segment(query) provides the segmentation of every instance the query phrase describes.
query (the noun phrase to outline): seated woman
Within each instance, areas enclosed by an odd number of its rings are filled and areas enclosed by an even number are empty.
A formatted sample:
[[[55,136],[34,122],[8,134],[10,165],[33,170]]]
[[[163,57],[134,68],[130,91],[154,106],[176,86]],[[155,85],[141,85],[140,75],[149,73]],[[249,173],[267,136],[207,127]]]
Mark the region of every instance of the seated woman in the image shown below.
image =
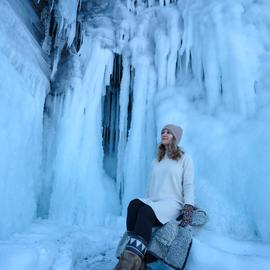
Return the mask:
[[[147,245],[151,238],[152,228],[156,226],[160,226],[173,219],[177,218],[181,209],[183,209],[183,218],[180,225],[184,227],[191,224],[194,201],[194,175],[193,162],[190,156],[183,152],[178,146],[183,132],[181,127],[171,124],[164,126],[161,132],[161,142],[158,148],[157,157],[153,160],[151,168],[150,180],[147,197],[134,199],[129,204],[127,213],[126,226],[130,238],[123,253],[120,258],[114,270],[133,270],[146,269],[143,259],[147,249]]]

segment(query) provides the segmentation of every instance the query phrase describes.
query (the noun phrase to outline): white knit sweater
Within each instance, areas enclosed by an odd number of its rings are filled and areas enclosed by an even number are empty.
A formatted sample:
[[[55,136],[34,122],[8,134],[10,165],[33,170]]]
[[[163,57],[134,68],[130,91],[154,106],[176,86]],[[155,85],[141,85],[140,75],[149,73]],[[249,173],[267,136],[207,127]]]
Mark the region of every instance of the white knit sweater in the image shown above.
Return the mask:
[[[160,222],[164,224],[179,215],[179,211],[184,204],[189,204],[194,205],[194,173],[193,162],[190,156],[185,154],[178,161],[170,159],[167,155],[159,162],[155,159],[152,163],[150,177],[149,186],[146,198],[138,198],[148,205],[151,206]]]

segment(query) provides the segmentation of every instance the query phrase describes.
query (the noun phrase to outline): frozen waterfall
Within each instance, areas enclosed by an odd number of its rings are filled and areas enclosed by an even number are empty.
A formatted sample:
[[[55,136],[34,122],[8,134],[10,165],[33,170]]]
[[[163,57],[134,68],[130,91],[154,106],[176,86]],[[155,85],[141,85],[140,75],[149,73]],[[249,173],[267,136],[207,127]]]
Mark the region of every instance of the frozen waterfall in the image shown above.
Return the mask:
[[[183,126],[184,134],[181,147],[193,156],[196,172],[196,203],[206,210],[210,218],[206,230],[243,241],[253,241],[270,244],[270,208],[267,203],[270,173],[268,168],[270,144],[270,37],[270,5],[268,0],[145,0],[74,0],[70,1],[58,0],[3,0],[0,4],[0,57],[1,61],[0,80],[0,196],[0,239],[27,229],[33,221],[40,218],[62,225],[78,226],[85,230],[115,222],[117,216],[125,215],[126,207],[132,198],[144,196],[149,174],[149,167],[160,139],[160,130],[166,123],[175,123]]]

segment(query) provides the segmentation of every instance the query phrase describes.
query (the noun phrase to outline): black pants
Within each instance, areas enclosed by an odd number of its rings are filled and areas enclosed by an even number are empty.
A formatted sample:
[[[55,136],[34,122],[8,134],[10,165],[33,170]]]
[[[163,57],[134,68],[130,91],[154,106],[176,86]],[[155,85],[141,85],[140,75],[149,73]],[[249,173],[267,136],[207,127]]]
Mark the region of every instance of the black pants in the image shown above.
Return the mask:
[[[147,243],[150,241],[152,232],[152,227],[159,226],[163,225],[162,224],[157,218],[152,208],[144,203],[137,199],[135,199],[130,202],[128,207],[126,224],[127,228],[128,231],[132,231],[134,234],[138,235],[144,239]]]

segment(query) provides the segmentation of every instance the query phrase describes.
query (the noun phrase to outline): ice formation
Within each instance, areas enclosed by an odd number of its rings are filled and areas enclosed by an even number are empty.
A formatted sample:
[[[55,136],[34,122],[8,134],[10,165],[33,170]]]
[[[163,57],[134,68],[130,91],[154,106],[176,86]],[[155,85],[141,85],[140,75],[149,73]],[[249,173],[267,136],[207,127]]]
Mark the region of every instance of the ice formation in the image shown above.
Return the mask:
[[[0,238],[25,229],[35,218],[40,217],[68,225],[78,225],[84,228],[106,223],[114,216],[124,213],[130,199],[144,194],[148,178],[150,161],[154,158],[161,127],[169,122],[182,125],[184,129],[183,148],[192,155],[196,166],[196,202],[209,213],[210,219],[207,230],[245,240],[270,241],[270,208],[267,204],[269,185],[268,155],[270,144],[270,129],[268,125],[270,118],[269,70],[270,66],[270,19],[268,12],[270,6],[267,0],[215,0],[181,1],[127,0],[103,1],[71,0],[32,1],[5,0],[0,3],[1,14],[0,21],[0,57],[1,61],[0,82],[0,146],[2,154],[0,158],[0,209],[2,216],[0,223]]]

